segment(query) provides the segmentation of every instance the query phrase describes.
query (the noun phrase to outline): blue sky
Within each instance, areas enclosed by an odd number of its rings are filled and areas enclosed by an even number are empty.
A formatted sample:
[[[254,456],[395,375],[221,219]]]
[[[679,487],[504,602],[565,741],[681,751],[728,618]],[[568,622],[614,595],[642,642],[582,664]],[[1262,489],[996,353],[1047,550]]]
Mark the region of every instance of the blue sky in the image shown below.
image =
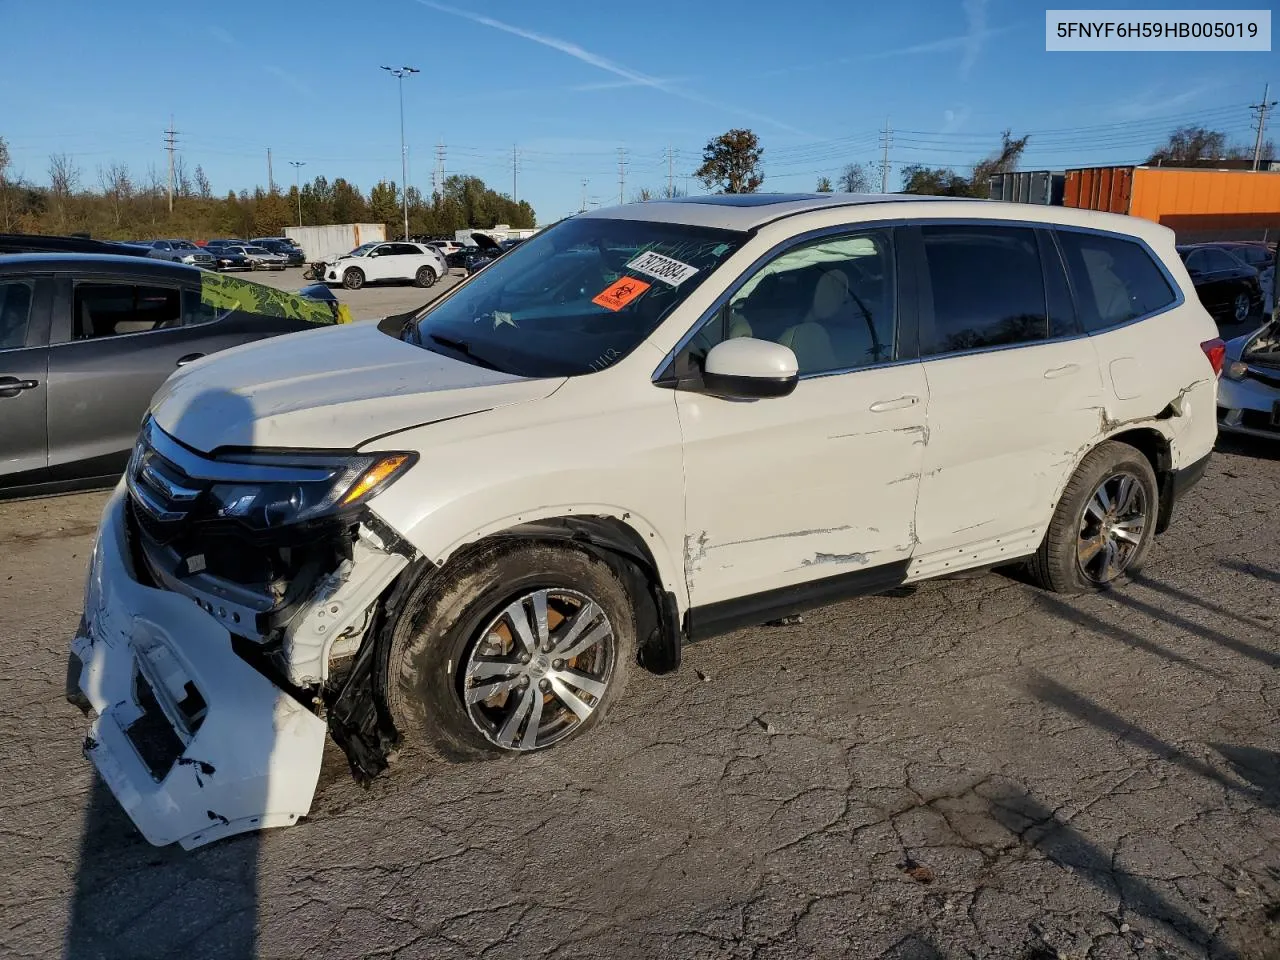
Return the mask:
[[[304,161],[302,178],[345,176],[366,190],[380,178],[400,180],[398,83],[378,67],[412,65],[423,71],[403,82],[411,183],[429,192],[437,144],[444,142],[447,173],[474,173],[502,192],[512,191],[512,149],[519,151],[517,192],[547,222],[579,208],[584,188],[591,202],[618,202],[618,147],[626,150],[625,195],[666,184],[669,147],[681,187],[708,139],[734,126],[754,129],[764,145],[765,190],[812,190],[819,175],[835,175],[847,161],[879,162],[879,132],[888,117],[893,130],[891,190],[904,163],[966,167],[994,147],[1003,128],[1033,134],[1023,169],[1139,161],[1178,122],[1200,122],[1252,143],[1250,111],[1267,81],[1280,93],[1275,53],[1046,53],[1043,7],[1017,0],[824,0],[610,3],[591,0],[367,0],[360,2],[89,0],[0,0],[0,32],[6,39],[0,63],[0,134],[10,143],[14,171],[42,183],[51,153],[73,154],[85,184],[96,184],[98,166],[120,160],[141,180],[151,164],[164,175],[163,131],[172,113],[185,163],[202,165],[217,193],[267,183],[266,148],[272,147],[276,183],[292,183],[290,160]],[[1238,8],[1249,4],[1128,1],[1125,8]],[[1271,129],[1280,141],[1280,114]]]

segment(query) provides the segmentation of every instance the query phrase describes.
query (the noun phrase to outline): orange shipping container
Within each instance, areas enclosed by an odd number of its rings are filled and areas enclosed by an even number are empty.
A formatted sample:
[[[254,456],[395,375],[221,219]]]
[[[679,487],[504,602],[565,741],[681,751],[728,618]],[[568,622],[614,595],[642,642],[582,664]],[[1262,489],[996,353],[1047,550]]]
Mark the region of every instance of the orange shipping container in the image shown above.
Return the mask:
[[[1066,172],[1063,203],[1068,206],[1133,215],[1160,223],[1177,231],[1182,239],[1191,238],[1187,235],[1280,229],[1280,171],[1245,171],[1127,166],[1071,169]]]

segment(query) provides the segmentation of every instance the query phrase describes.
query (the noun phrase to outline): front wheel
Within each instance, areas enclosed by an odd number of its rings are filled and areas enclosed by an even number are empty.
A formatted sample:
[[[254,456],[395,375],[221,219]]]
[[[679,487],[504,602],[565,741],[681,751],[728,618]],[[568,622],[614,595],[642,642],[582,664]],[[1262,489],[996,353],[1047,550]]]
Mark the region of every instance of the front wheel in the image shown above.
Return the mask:
[[[1040,548],[1028,566],[1032,577],[1040,586],[1058,593],[1076,594],[1106,589],[1139,570],[1154,538],[1159,496],[1156,476],[1148,459],[1138,450],[1121,442],[1107,441],[1088,453],[1066,486]]]
[[[1247,293],[1241,292],[1234,298],[1232,310],[1235,323],[1243,323],[1248,320],[1251,309],[1250,299]]]
[[[541,750],[580,735],[599,722],[624,687],[636,650],[634,613],[627,589],[608,565],[580,548],[534,543],[505,544],[475,555],[443,584],[428,578],[394,619],[384,674],[386,701],[396,728],[407,741],[448,758],[462,759]]]
[[[428,266],[422,266],[417,272],[415,276],[415,283],[418,287],[425,288],[429,288],[436,282],[437,278],[435,272]]]
[[[352,267],[343,272],[342,282],[344,287],[350,290],[357,290],[363,287],[365,281],[365,277],[362,271],[358,268]]]

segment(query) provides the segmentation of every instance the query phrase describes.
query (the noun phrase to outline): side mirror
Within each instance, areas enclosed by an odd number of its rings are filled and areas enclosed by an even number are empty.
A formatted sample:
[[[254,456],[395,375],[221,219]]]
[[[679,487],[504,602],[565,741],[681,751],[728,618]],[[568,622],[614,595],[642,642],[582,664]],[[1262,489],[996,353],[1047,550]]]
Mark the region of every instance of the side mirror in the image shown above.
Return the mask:
[[[794,390],[798,382],[798,361],[793,351],[784,345],[760,339],[741,337],[727,340],[715,345],[706,356],[702,379],[705,390],[709,394],[734,399],[755,399],[787,396]]]

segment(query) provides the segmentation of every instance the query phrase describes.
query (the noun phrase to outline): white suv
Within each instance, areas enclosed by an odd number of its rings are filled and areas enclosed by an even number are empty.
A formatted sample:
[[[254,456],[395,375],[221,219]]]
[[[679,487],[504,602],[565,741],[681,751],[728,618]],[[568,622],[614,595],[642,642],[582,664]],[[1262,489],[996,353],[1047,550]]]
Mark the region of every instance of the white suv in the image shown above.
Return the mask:
[[[412,242],[395,241],[391,242],[372,242],[361,245],[344,256],[326,264],[323,279],[330,283],[340,283],[349,290],[361,289],[368,282],[387,281],[413,283],[420,287],[429,288],[449,271],[443,254],[433,247]]]
[[[909,197],[746,195],[642,203],[575,216],[545,230],[417,313],[229,350],[180,369],[154,399],[125,478],[108,502],[90,566],[83,623],[72,645],[68,697],[95,714],[85,751],[148,840],[194,847],[237,832],[292,823],[309,811],[328,731],[362,778],[377,775],[400,740],[453,759],[542,749],[588,730],[621,693],[630,669],[674,670],[682,643],[822,604],[964,570],[1023,563],[1043,587],[1068,593],[1110,587],[1140,564],[1180,494],[1202,474],[1216,436],[1215,399],[1223,348],[1164,227],[1138,219],[1061,208]]]

